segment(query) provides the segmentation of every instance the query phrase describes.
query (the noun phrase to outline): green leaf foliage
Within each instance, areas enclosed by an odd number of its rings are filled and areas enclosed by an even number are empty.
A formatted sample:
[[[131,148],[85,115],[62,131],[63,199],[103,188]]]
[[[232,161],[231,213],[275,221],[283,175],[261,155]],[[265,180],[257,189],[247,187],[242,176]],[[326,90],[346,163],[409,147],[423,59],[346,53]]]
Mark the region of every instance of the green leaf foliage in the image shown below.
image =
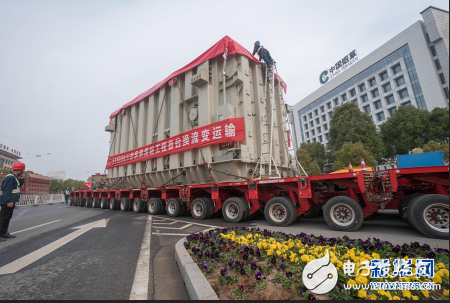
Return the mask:
[[[431,111],[430,118],[430,139],[439,143],[449,143],[449,126],[450,128],[449,121],[449,109],[445,108],[435,108]]]
[[[322,173],[320,168],[318,164],[314,161],[312,159],[308,152],[304,149],[298,149],[296,153],[298,161],[302,166],[308,175],[318,175]]]
[[[324,167],[324,166],[328,164],[329,160],[328,158],[329,156],[325,148],[325,145],[319,142],[313,142],[311,143],[302,143],[300,147],[300,149],[306,150],[313,161],[315,161],[319,166],[321,170],[322,172]]]
[[[345,143],[355,143],[359,142],[363,144],[364,148],[377,160],[381,160],[385,150],[380,136],[377,131],[376,127],[369,114],[361,112],[357,105],[352,102],[348,102],[336,108],[330,121],[329,142],[329,146],[334,152],[338,151],[343,147]]]
[[[429,141],[430,117],[430,112],[425,110],[421,110],[413,106],[401,106],[396,110],[395,115],[389,118],[384,124],[380,125],[381,136],[387,152],[386,156],[392,156],[400,154],[408,154],[409,151],[413,149],[424,145]]]
[[[71,191],[73,187],[76,190],[81,189],[86,181],[75,180],[71,179],[61,180],[56,180],[52,179],[51,182],[51,192],[54,193],[61,193],[68,187],[69,187]]]
[[[343,168],[348,166],[349,162],[354,166],[360,166],[361,162],[361,159],[364,159],[366,166],[375,168],[377,166],[377,162],[375,158],[371,155],[369,151],[366,150],[363,144],[358,142],[359,143],[344,143],[343,147],[335,154],[335,161],[333,165],[333,169],[339,170]]]
[[[440,144],[437,142],[432,140],[430,141],[422,147],[423,152],[443,151],[444,153],[444,158],[447,162],[449,159],[449,144],[447,143]]]

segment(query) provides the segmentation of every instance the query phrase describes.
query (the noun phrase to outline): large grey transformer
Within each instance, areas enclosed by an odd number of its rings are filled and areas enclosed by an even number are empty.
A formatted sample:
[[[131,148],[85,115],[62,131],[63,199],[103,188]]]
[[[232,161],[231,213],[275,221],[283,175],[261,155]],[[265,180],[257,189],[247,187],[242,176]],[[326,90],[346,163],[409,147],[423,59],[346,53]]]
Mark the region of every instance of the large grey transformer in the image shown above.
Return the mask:
[[[257,163],[261,158],[261,163],[270,163],[270,155],[274,164],[264,164],[269,172],[267,178],[297,176],[297,162],[290,153],[289,129],[288,116],[292,108],[286,104],[283,97],[283,87],[277,78],[267,85],[266,66],[242,54],[236,53],[226,56],[216,56],[177,76],[163,85],[149,96],[125,109],[122,114],[115,115],[105,130],[111,133],[110,148],[110,156],[136,149],[198,127],[211,124],[226,119],[243,117],[245,124],[245,141],[223,143],[189,150],[136,163],[110,168],[107,174],[109,187],[122,188],[157,187],[163,185],[191,185],[245,181],[242,177],[247,177],[253,173],[254,178],[260,176]]]

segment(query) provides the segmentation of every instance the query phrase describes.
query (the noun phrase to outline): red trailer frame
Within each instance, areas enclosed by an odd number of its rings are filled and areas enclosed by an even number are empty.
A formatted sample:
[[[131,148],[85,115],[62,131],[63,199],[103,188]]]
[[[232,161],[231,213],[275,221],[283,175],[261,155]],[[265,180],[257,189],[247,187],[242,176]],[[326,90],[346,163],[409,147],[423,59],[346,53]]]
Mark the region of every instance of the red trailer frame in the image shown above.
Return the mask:
[[[150,214],[158,214],[166,209],[169,216],[180,216],[191,210],[194,218],[205,218],[222,211],[226,220],[237,223],[260,211],[264,211],[267,220],[273,225],[286,226],[292,223],[300,216],[314,216],[323,208],[325,219],[333,214],[324,213],[329,211],[327,205],[329,201],[340,201],[334,215],[338,223],[326,220],[328,225],[335,230],[357,230],[363,223],[344,225],[346,216],[358,216],[359,208],[354,202],[358,203],[362,211],[361,221],[381,209],[399,209],[402,215],[406,216],[406,206],[413,202],[412,197],[430,195],[446,196],[446,205],[435,214],[447,224],[446,236],[448,239],[448,222],[449,166],[433,166],[435,167],[397,168],[373,172],[366,171],[335,174],[328,174],[305,177],[282,178],[225,183],[182,186],[165,186],[135,189],[85,190],[71,192],[72,200],[71,205],[117,209],[125,211],[143,212],[146,208]],[[154,208],[157,203],[162,203],[159,208]],[[418,230],[423,229],[413,224]],[[194,204],[196,209],[190,210]]]

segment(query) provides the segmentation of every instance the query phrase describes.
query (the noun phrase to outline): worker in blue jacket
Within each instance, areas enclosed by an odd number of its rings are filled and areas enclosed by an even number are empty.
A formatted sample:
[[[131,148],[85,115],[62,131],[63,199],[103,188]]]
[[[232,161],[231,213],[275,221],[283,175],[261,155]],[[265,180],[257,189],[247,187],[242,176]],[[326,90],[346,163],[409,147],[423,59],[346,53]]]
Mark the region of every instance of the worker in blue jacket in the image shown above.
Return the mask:
[[[256,41],[254,45],[253,54],[252,52],[253,57],[257,52],[258,54],[260,62],[263,59],[265,63],[266,63],[268,67],[272,65],[274,62],[274,61],[270,55],[270,52],[266,49],[260,44],[260,41]]]
[[[0,204],[1,208],[0,213],[0,242],[6,241],[4,240],[16,237],[8,233],[9,224],[13,214],[13,211],[15,207],[15,203],[18,203],[20,199],[20,188],[24,182],[23,174],[25,169],[25,163],[17,162],[12,165],[12,170],[3,180],[1,185],[0,198]]]

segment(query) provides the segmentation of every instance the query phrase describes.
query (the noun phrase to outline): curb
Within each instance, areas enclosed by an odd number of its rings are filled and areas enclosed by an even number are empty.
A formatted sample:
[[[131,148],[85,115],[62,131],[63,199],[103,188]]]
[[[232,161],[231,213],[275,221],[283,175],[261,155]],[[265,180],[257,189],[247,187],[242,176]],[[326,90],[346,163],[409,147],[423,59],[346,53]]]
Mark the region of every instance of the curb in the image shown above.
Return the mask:
[[[219,300],[216,294],[203,274],[196,263],[194,262],[184,246],[185,238],[182,238],[176,243],[175,248],[175,257],[176,261],[181,273],[188,295],[191,300]]]

